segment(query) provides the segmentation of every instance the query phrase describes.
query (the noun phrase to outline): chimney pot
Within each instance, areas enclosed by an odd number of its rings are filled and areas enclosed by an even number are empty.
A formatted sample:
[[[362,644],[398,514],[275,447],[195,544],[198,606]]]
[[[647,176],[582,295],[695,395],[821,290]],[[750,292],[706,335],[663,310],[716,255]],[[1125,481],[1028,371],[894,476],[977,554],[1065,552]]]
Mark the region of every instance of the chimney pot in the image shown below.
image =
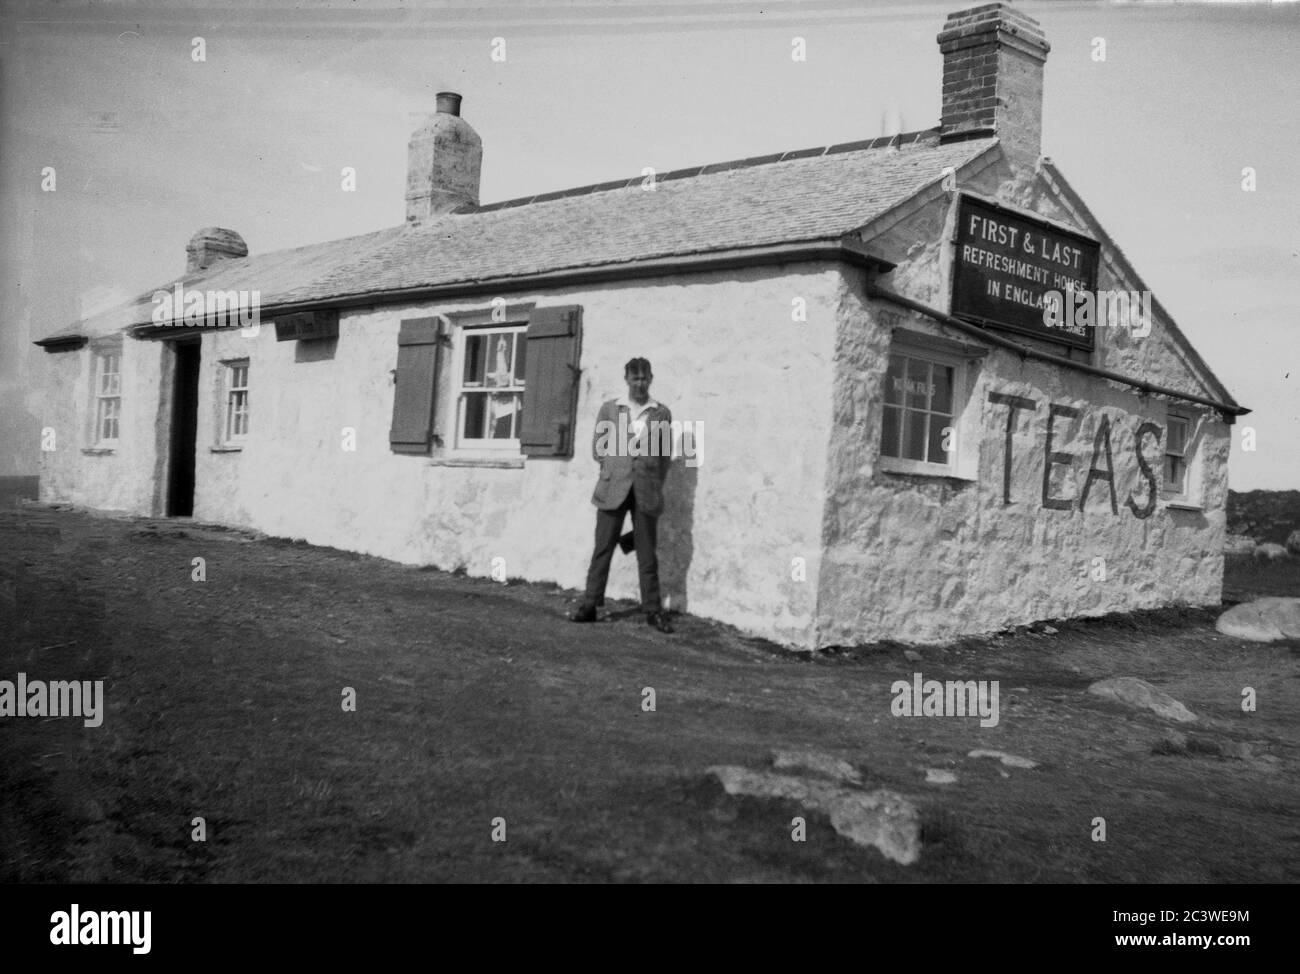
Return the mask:
[[[455,92],[446,91],[437,93],[436,98],[436,112],[459,117],[460,113],[460,107],[462,100],[462,96]]]

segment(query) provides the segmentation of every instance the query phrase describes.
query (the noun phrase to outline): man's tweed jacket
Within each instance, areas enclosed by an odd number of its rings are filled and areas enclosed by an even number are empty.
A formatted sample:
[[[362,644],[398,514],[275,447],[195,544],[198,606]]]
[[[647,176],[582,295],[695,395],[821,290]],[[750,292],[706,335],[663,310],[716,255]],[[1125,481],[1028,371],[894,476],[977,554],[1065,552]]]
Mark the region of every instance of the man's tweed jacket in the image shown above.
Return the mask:
[[[672,437],[670,432],[671,412],[661,404],[656,403],[639,417],[648,424],[641,439],[642,456],[630,456],[629,443],[636,438],[630,431],[631,413],[626,405],[616,399],[606,401],[600,408],[593,437],[593,458],[600,463],[599,479],[592,497],[592,503],[602,510],[616,510],[624,501],[635,484],[637,509],[647,515],[656,516],[662,512],[662,485],[671,464]],[[653,447],[658,456],[649,455]]]

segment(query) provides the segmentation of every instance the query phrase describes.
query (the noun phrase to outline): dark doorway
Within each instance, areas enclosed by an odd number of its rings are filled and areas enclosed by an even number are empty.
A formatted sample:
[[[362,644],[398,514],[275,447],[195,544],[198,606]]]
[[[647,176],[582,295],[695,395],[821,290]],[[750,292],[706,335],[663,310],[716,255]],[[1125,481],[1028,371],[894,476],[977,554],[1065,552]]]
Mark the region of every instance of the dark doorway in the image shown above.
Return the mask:
[[[166,513],[170,516],[192,516],[194,503],[198,400],[200,364],[200,341],[182,341],[173,345],[174,363],[168,493]]]

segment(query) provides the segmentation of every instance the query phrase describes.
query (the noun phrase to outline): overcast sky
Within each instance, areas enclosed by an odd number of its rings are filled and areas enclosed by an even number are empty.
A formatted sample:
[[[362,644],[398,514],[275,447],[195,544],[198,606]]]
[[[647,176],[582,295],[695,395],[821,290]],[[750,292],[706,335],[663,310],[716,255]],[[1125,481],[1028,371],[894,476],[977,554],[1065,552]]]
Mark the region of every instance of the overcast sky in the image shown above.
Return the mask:
[[[877,136],[886,110],[899,112],[906,131],[932,127],[939,121],[941,61],[935,39],[947,13],[974,3],[904,4],[857,0],[678,3],[444,3],[178,2],[9,3],[0,19],[0,474],[35,473],[42,353],[29,344],[104,303],[168,282],[184,269],[184,246],[196,229],[214,224],[240,232],[254,254],[367,232],[403,222],[407,139],[442,88],[464,94],[462,113],[483,139],[482,201],[487,202],[672,168]],[[1300,119],[1300,4],[1062,3],[1016,3],[1041,23],[1052,47],[1046,67],[1043,151],[1056,162],[1234,396],[1255,412],[1238,421],[1257,430],[1257,452],[1232,451],[1232,488],[1300,488]],[[41,169],[57,169],[57,192],[41,193]],[[340,169],[356,168],[357,192],[340,190]],[[806,39],[806,62],[790,58],[795,36]],[[1256,171],[1256,191],[1242,191],[1242,168]],[[194,37],[204,38],[206,61],[192,60]],[[1105,38],[1106,59],[1093,60],[1094,38]],[[505,61],[491,58],[496,37],[505,41]]]

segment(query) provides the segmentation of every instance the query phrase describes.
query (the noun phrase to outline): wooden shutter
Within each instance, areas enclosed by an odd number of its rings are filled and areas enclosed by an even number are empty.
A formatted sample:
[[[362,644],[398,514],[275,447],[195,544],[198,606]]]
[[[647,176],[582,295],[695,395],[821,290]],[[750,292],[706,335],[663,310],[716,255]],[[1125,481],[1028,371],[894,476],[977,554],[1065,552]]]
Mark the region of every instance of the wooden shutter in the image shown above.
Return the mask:
[[[581,330],[581,307],[575,305],[533,309],[528,326],[522,428],[520,432],[521,451],[527,456],[573,456],[573,435],[577,403]]]
[[[399,346],[390,441],[391,450],[398,453],[423,454],[430,450],[435,397],[435,383],[440,345],[440,319],[436,317],[402,320],[398,341]]]

